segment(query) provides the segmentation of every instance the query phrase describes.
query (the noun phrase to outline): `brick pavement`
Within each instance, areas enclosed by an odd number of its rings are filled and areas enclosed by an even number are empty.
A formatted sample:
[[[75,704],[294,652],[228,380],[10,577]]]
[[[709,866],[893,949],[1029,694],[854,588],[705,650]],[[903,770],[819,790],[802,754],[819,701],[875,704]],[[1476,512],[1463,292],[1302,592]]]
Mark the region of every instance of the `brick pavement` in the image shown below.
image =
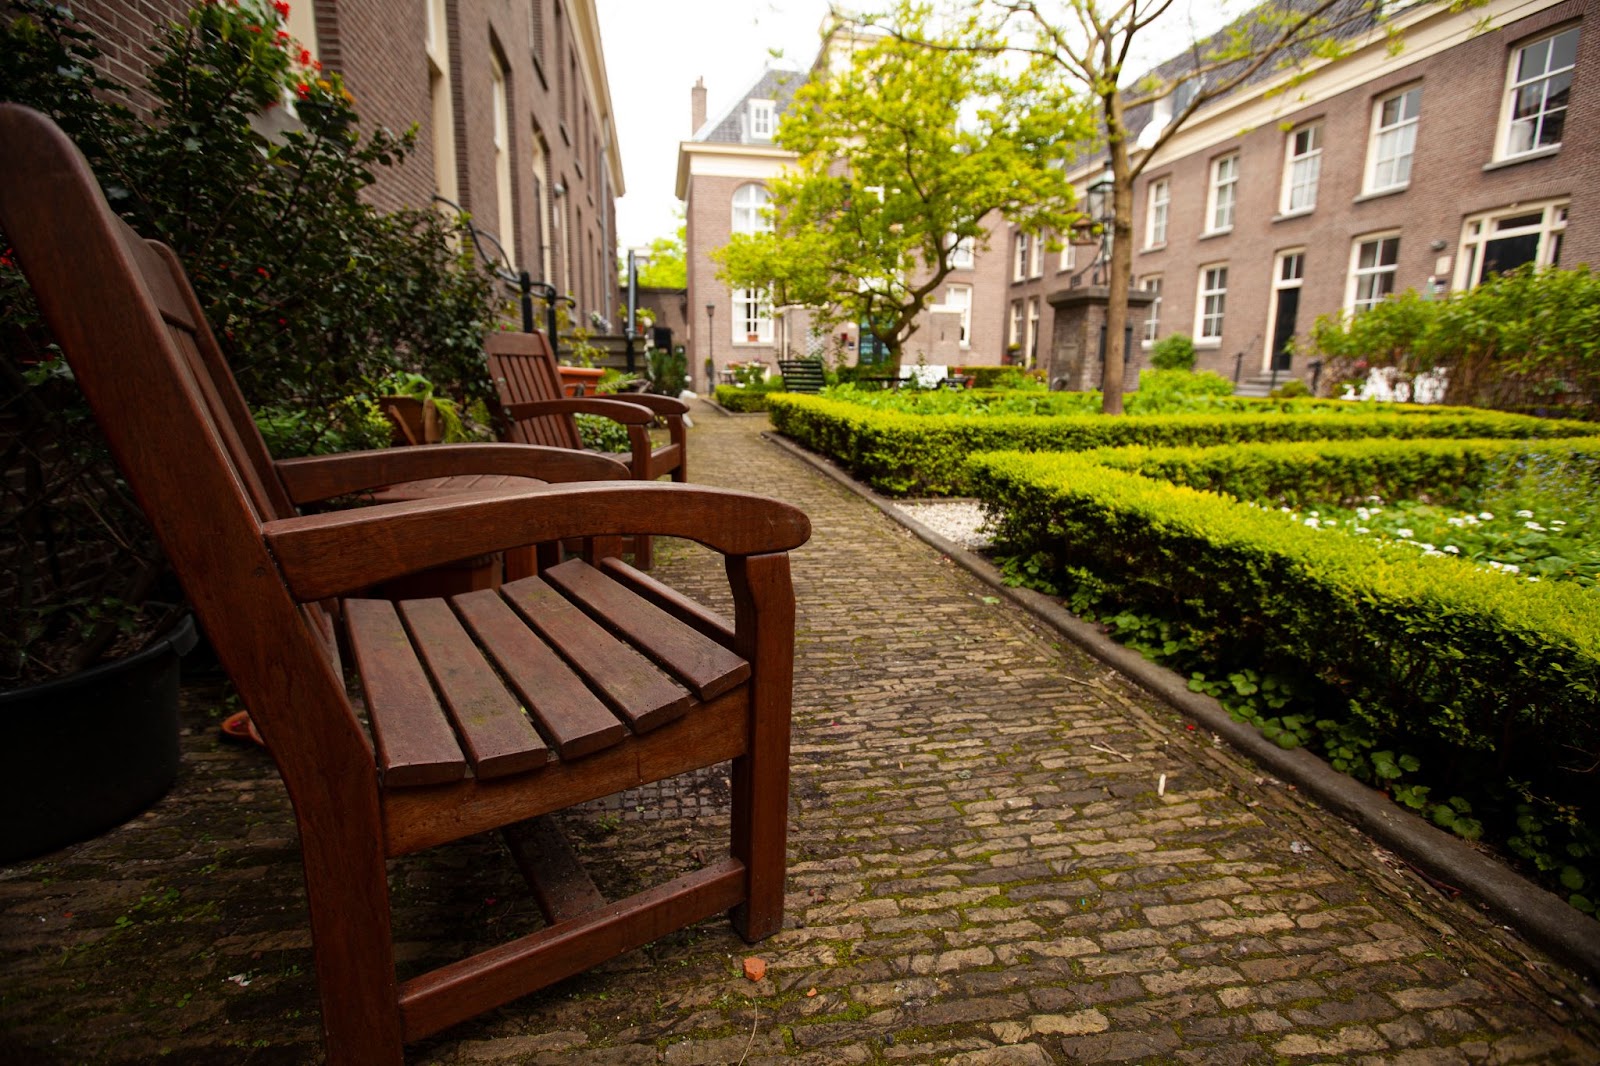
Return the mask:
[[[1583,1063],[1600,1061],[1597,991],[1457,901],[1452,902],[1360,836],[1191,729],[1171,711],[1050,634],[850,494],[758,438],[765,420],[704,414],[691,436],[695,480],[780,495],[810,512],[816,535],[794,560],[800,611],[788,927],[751,952],[719,921],[701,924],[412,1048],[412,1062],[619,1063],[889,1063],[1032,1064],[1083,1062]],[[0,1062],[317,1062],[316,1009],[292,821],[267,759],[214,739],[227,691],[216,677],[186,684],[185,768],[175,793],[131,826],[29,865],[0,870]],[[392,878],[404,973],[538,926],[537,914],[491,840],[473,840],[397,863]],[[604,891],[624,892],[702,862],[726,833],[727,782],[721,768],[586,807],[566,821]],[[724,607],[719,566],[694,546],[665,544],[661,570],[681,587]],[[746,953],[768,960],[768,977],[754,985],[738,974]]]

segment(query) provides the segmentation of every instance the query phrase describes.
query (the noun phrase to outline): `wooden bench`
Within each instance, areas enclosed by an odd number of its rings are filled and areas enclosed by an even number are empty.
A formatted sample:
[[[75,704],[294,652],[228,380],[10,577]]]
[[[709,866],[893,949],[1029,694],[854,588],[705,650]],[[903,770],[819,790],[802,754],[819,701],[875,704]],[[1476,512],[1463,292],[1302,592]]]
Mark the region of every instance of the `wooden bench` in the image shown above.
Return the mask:
[[[651,482],[665,475],[678,482],[687,481],[686,404],[676,398],[631,392],[624,396],[567,398],[563,395],[558,366],[543,333],[500,332],[490,336],[485,344],[490,374],[508,424],[507,441],[577,450],[584,449],[574,415],[585,414],[608,418],[627,427],[631,450],[610,456],[626,464],[634,479]],[[653,564],[651,538],[639,537],[632,544],[635,565],[648,570]],[[653,447],[647,430],[658,418],[667,424],[668,443]]]
[[[779,359],[779,366],[785,390],[798,393],[818,393],[826,384],[825,370],[821,358],[803,358],[801,359]]]
[[[0,104],[0,223],[129,483],[133,487],[197,615],[273,756],[294,806],[329,1063],[400,1064],[404,1045],[712,914],[730,910],[735,930],[754,941],[779,929],[783,906],[794,607],[786,553],[808,539],[808,521],[794,508],[752,495],[666,483],[611,480],[415,500],[305,516],[295,504],[419,476],[456,476],[469,455],[490,475],[616,468],[601,457],[519,445],[445,446],[273,462],[262,445],[175,255],[140,238],[111,212],[82,157],[50,120],[21,107]],[[564,850],[528,820],[574,804],[731,759],[732,825],[729,852],[674,880],[612,903],[552,864]],[[400,983],[395,972],[387,861],[497,827],[508,830],[520,866],[547,875],[535,894],[549,914],[544,929]],[[398,603],[360,598],[353,591],[475,554],[577,538],[586,554],[495,589]],[[614,557],[622,535],[685,536],[724,555],[736,614],[730,623]],[[363,699],[370,730],[346,690],[342,646]]]

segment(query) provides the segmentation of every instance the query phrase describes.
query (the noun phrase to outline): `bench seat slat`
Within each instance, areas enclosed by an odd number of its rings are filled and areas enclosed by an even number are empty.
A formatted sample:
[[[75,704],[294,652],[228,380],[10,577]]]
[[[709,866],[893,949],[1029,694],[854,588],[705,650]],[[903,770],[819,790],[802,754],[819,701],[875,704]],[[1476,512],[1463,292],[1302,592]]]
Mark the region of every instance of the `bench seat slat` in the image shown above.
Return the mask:
[[[582,560],[572,559],[548,570],[543,577],[603,625],[618,634],[686,684],[703,700],[708,700],[749,679],[750,665],[728,648],[698,631]]]
[[[501,684],[494,671],[443,599],[402,600],[398,607],[421,657],[435,681],[477,777],[486,779],[522,773],[544,766],[549,760],[549,749],[522,710],[518,700]]]
[[[539,577],[530,577],[503,585],[502,594],[636,732],[648,731],[682,716],[694,702],[692,694],[631,647],[617,639]]]
[[[505,675],[562,759],[576,759],[619,743],[627,734],[626,728],[554,651],[539,638],[492,589],[453,596],[452,602],[463,621]]]
[[[384,784],[390,787],[424,786],[463,779],[467,764],[392,603],[386,600],[351,600],[343,602],[349,645],[367,707]]]
[[[736,638],[733,626],[724,616],[616,557],[608,557],[600,561],[598,568],[606,575],[708,637],[727,647],[733,647]]]

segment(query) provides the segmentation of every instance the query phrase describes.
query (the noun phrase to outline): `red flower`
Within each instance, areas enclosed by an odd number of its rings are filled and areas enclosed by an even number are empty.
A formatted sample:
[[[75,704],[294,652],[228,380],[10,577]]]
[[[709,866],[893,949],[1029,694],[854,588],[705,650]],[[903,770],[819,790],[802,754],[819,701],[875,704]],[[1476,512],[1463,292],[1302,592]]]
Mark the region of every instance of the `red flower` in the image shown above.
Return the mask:
[[[301,83],[296,86],[296,92],[301,99],[308,99],[310,95],[310,86],[304,83]]]
[[[259,34],[263,31],[259,25],[252,24],[247,27],[250,32]]]
[[[311,54],[307,48],[301,48],[298,58],[298,62],[302,65],[309,65],[312,60]]]
[[[319,72],[323,69],[322,65],[320,61],[315,60],[311,63],[314,69]]]
[[[287,320],[284,318],[279,318],[277,321],[280,327],[287,325]]]
[[[270,273],[263,267],[257,266],[256,271],[263,279],[270,279]]]
[[[2,253],[0,253],[0,267],[11,267],[15,265],[15,261],[13,255],[13,249],[8,248]]]
[[[287,40],[290,36],[287,31],[281,29],[277,31],[276,36],[277,40],[282,41]]]
[[[283,0],[274,0],[273,7],[280,17],[287,19],[289,17],[290,7],[288,3]]]

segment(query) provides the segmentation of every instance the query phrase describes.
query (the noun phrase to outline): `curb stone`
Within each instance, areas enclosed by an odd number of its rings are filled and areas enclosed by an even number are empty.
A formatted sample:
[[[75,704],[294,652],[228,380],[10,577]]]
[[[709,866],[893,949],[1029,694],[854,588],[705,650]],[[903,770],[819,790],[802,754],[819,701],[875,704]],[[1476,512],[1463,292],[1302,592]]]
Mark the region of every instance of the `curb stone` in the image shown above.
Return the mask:
[[[1261,767],[1294,784],[1319,803],[1432,876],[1444,880],[1473,897],[1530,942],[1594,979],[1600,979],[1600,922],[1585,916],[1553,893],[1531,883],[1497,861],[1392,802],[1303,749],[1283,749],[1248,724],[1234,721],[1214,698],[1188,690],[1185,679],[1111,639],[1095,625],[1073,615],[1052,598],[1033,590],[1007,586],[994,564],[952,542],[900,510],[830,462],[771,431],[763,437],[839,483],[1065,637],[1217,735]]]

